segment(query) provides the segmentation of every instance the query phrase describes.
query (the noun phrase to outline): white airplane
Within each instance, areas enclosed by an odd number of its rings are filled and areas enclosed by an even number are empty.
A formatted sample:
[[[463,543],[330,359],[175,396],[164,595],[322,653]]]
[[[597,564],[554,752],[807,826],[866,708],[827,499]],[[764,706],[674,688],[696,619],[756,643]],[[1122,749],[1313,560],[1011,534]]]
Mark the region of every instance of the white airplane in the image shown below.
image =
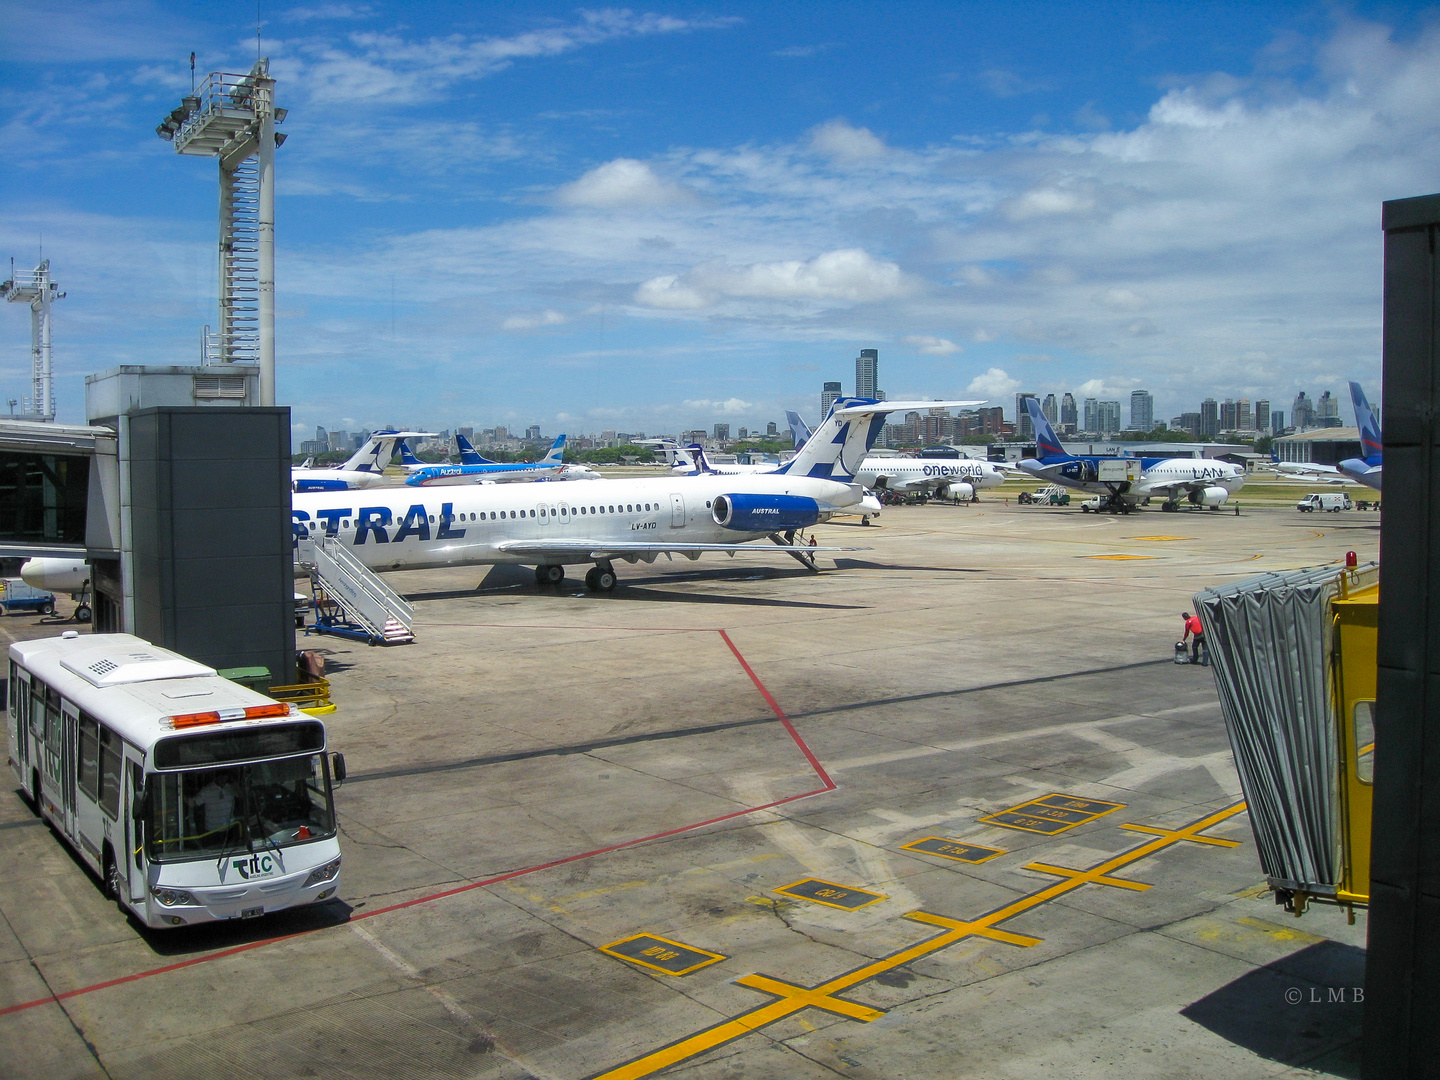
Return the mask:
[[[1362,457],[1342,460],[1337,467],[1348,477],[1378,491],[1382,490],[1383,468],[1383,439],[1372,409],[1360,385],[1350,380],[1349,385],[1362,445]]]
[[[1244,467],[1212,459],[1180,458],[1151,458],[1133,459],[1092,456],[1076,457],[1066,453],[1035,398],[1024,399],[1036,431],[1039,457],[1018,462],[1018,468],[1043,480],[1104,496],[1102,507],[1112,512],[1129,513],[1141,499],[1163,497],[1162,510],[1177,511],[1182,498],[1194,505],[1217,509],[1244,485]],[[1129,474],[1130,466],[1138,466],[1138,477],[1132,479]],[[1117,476],[1105,475],[1113,469]]]
[[[596,592],[615,588],[614,560],[653,562],[660,554],[697,559],[704,552],[757,551],[752,541],[768,538],[813,570],[815,551],[849,550],[808,546],[798,539],[800,532],[837,514],[856,513],[866,493],[853,477],[889,413],[919,407],[914,403],[848,399],[838,404],[802,453],[772,472],[743,477],[707,475],[681,480],[670,477],[578,481],[564,484],[480,485],[455,488],[437,494],[406,488],[375,490],[355,499],[334,491],[295,494],[291,505],[298,560],[304,561],[303,544],[323,536],[335,538],[373,571],[509,563],[535,566],[537,582],[560,583],[567,565],[593,564],[585,583]]]
[[[1006,478],[1006,470],[988,461],[973,459],[893,458],[866,458],[855,480],[868,488],[898,492],[928,492],[937,498],[959,502],[971,502],[976,490],[1001,486]]]
[[[338,468],[291,468],[292,489],[296,492],[357,489],[380,486],[384,483],[383,472],[396,452],[397,444],[409,438],[431,438],[433,433],[385,430],[373,432],[362,447]]]
[[[1338,467],[1308,462],[1295,462],[1275,461],[1267,467],[1281,477],[1298,478],[1317,483],[1344,484],[1351,484],[1352,480],[1341,473]]]
[[[706,473],[722,475],[750,475],[772,472],[781,466],[778,462],[765,462],[752,464],[732,463],[714,463],[710,461],[703,448],[698,443],[682,448],[678,447],[673,451],[675,459],[672,469],[673,474],[691,476]]]

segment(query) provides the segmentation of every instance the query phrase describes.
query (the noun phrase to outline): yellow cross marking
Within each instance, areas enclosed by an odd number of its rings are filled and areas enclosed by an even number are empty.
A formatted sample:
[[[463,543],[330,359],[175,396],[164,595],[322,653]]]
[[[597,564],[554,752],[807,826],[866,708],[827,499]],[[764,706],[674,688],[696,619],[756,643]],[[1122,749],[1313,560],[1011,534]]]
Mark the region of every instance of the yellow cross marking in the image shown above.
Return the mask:
[[[1140,891],[1148,890],[1152,885],[1112,877],[1099,873],[1095,869],[1081,870],[1056,866],[1044,863],[1035,862],[1026,865],[1024,869],[1046,873],[1073,879],[1076,884],[1092,883]]]
[[[905,918],[945,928],[941,933],[808,989],[759,975],[747,975],[735,981],[742,985],[774,995],[777,999],[651,1053],[594,1076],[590,1080],[640,1080],[811,1007],[870,1021],[884,1013],[833,996],[975,935],[1023,946],[1038,944],[1040,939],[993,929],[996,925],[1093,881],[1137,890],[1150,887],[1141,883],[1106,878],[1113,872],[1183,840],[1203,843],[1210,839],[1199,833],[1246,810],[1243,800],[1175,830],[1154,830],[1160,835],[1084,871],[1030,864],[1061,876],[1061,880],[971,921],[950,919],[921,911],[908,913]]]
[[[1128,823],[1118,826],[1124,829],[1198,843],[1224,847],[1237,847],[1241,845],[1239,841],[1213,837],[1194,835],[1188,832],[1168,830],[1156,827]]]
[[[823,987],[811,988],[803,987],[756,974],[751,974],[735,980],[738,984],[789,1000],[800,1006],[817,1008],[865,1021],[871,1021],[884,1015],[883,1011],[833,997],[824,991]]]

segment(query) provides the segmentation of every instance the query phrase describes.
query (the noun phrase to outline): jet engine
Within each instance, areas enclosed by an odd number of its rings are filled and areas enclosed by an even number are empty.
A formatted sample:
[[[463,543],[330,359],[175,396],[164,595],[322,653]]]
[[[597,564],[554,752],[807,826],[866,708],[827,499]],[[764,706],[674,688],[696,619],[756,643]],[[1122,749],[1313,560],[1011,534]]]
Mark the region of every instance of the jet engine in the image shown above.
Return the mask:
[[[762,533],[810,527],[821,520],[821,506],[816,500],[800,496],[741,493],[717,496],[713,501],[712,516],[716,524],[724,528],[743,532]]]
[[[78,595],[92,576],[90,568],[83,559],[51,558],[30,558],[20,567],[20,576],[25,583],[35,588]]]
[[[1217,507],[1222,505],[1228,500],[1229,494],[1228,489],[1218,486],[1209,486],[1199,490],[1192,490],[1188,496],[1188,501],[1193,505],[1209,507]]]
[[[937,490],[934,497],[942,500],[960,503],[967,503],[973,501],[975,490],[974,486],[967,482],[953,482]]]

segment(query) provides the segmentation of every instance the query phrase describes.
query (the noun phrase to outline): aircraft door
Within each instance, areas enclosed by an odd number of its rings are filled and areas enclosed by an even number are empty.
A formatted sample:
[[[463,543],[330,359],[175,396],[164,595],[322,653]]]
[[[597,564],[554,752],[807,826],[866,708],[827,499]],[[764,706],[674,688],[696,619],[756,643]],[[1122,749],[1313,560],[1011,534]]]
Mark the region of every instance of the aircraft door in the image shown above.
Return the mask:
[[[671,527],[681,527],[685,526],[686,513],[683,495],[679,493],[671,493],[670,497],[671,505]]]
[[[570,519],[571,509],[569,505],[562,502],[552,509],[554,514],[558,515],[558,519],[556,523],[562,526],[569,526],[571,523]]]
[[[541,504],[538,508],[539,518],[539,522],[542,527],[548,525],[555,512],[555,507],[551,505]]]

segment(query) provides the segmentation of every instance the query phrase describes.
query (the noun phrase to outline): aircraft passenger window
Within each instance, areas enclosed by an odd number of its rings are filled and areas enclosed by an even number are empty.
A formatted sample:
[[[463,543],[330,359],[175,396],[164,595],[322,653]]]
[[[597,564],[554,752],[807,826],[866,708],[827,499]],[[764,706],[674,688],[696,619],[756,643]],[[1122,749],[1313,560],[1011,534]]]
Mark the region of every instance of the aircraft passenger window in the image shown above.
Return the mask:
[[[705,505],[707,509],[711,508],[711,503],[708,499],[705,504]]]
[[[529,511],[529,516],[532,518],[536,517],[536,511],[533,509]]]
[[[608,512],[613,513],[615,512],[615,507],[613,506],[609,506],[608,508]]]
[[[579,513],[583,515],[586,513],[586,508],[582,506],[582,507],[579,508]]]
[[[633,512],[633,506],[629,505],[628,504],[625,508],[626,512]]]
[[[596,508],[594,507],[589,507],[591,515],[596,513]]]
[[[342,526],[346,528],[350,527],[350,519],[342,519]]]
[[[430,515],[429,517],[429,521],[430,523],[434,523],[436,519],[434,515]]]
[[[539,515],[541,517],[546,517],[546,512],[544,508],[541,508]]]
[[[313,532],[317,527],[317,522],[312,521],[308,523],[308,528]]]

